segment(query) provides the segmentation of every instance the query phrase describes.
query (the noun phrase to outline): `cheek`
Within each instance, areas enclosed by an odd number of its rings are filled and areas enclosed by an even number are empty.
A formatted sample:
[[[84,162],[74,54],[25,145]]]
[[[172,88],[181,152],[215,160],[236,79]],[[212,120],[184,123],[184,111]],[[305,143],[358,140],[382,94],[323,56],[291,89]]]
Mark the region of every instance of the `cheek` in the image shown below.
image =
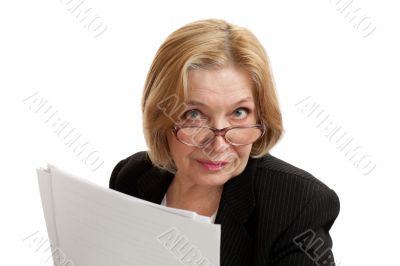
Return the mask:
[[[252,147],[252,145],[247,145],[245,146],[237,147],[236,151],[238,155],[240,158],[241,159],[247,159],[249,157]]]
[[[244,148],[241,152],[240,156],[241,164],[243,168],[246,166],[251,152],[252,146],[253,145],[248,145],[250,146],[242,147]]]
[[[237,167],[241,169],[245,167],[249,158],[251,151],[252,145],[248,146],[250,147],[244,146],[245,147],[240,147],[237,151],[239,162]]]
[[[179,164],[179,162],[187,160],[189,155],[193,152],[193,148],[186,145],[178,141],[175,137],[172,132],[171,133],[167,135],[168,144],[169,146],[170,152],[174,161]]]
[[[246,164],[248,159],[251,151],[251,144],[250,147],[246,146],[234,147],[229,151],[223,159],[231,162],[232,163],[231,168],[232,171],[236,171],[244,167],[242,166]]]

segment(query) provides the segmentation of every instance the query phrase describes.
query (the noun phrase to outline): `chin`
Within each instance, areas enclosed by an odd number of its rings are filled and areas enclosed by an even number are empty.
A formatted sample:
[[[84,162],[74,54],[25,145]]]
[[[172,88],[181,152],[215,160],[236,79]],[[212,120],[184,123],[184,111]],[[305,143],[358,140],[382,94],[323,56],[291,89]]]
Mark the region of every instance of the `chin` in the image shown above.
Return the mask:
[[[236,176],[235,172],[239,172],[237,168],[233,170],[229,169],[228,169],[216,171],[210,171],[202,169],[198,172],[197,173],[202,176],[201,177],[199,181],[200,182],[204,185],[213,186],[221,186],[223,185],[234,176]]]
[[[201,185],[208,186],[213,186],[211,187],[219,186],[223,186],[228,180],[232,178],[233,177],[227,176],[222,176],[217,174],[214,174],[210,175],[204,175],[198,183],[201,183]]]

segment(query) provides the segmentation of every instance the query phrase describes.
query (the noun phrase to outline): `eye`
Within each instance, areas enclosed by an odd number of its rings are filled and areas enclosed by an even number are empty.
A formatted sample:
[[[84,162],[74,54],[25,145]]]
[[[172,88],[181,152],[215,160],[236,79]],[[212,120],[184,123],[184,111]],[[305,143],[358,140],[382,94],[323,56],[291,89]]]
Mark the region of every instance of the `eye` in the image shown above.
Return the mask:
[[[234,114],[235,118],[243,119],[246,118],[249,113],[250,112],[248,108],[240,107],[235,110],[233,114]]]
[[[201,113],[200,111],[196,109],[194,109],[186,111],[183,115],[183,119],[188,120],[199,120],[201,117]]]

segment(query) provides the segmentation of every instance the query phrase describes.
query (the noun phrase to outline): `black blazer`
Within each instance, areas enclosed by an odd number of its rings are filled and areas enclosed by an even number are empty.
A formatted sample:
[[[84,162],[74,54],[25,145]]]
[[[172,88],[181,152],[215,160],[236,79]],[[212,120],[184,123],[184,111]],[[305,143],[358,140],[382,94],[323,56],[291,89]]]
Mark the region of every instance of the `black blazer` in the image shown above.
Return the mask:
[[[228,180],[224,185],[220,203],[215,222],[221,225],[221,244],[220,257],[222,266],[249,265],[303,266],[335,266],[331,249],[332,243],[329,231],[339,212],[339,199],[335,192],[310,174],[268,154],[258,159],[250,158],[244,171],[239,175]],[[174,176],[170,173],[153,166],[146,152],[139,152],[119,162],[115,167],[111,175],[109,186],[113,189],[155,203],[160,204]]]

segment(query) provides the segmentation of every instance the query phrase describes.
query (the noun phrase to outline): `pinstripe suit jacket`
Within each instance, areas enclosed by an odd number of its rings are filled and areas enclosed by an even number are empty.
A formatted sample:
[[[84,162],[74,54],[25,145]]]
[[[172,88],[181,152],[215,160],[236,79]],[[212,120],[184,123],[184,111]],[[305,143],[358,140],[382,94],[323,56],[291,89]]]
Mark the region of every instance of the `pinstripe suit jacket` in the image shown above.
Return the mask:
[[[317,266],[334,265],[333,255],[331,249],[332,243],[329,231],[339,212],[339,200],[335,192],[310,174],[268,154],[258,159],[250,158],[244,171],[239,175],[227,181],[224,185],[220,203],[215,222],[221,225],[221,265],[231,266],[240,265],[246,266],[254,265],[297,266]],[[146,152],[139,152],[119,162],[115,167],[111,175],[109,186],[113,189],[155,203],[160,204],[174,175],[153,166]]]

